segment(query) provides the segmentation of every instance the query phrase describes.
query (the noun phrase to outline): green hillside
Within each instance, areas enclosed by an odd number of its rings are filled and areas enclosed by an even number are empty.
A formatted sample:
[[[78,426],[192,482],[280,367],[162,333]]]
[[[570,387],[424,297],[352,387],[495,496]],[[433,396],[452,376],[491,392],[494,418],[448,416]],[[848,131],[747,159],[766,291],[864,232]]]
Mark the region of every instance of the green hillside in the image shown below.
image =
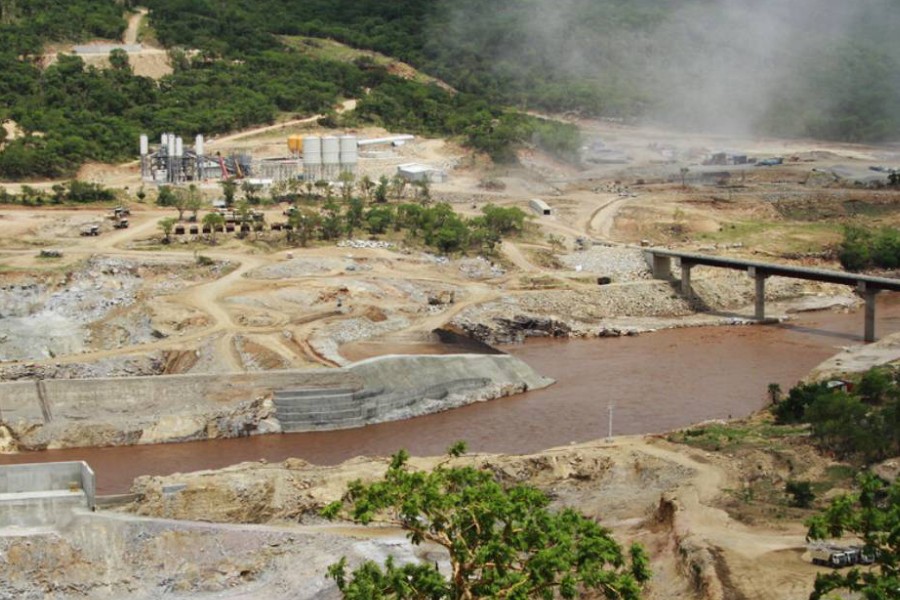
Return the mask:
[[[360,98],[357,112],[343,117],[348,125],[370,122],[423,134],[459,136],[467,144],[500,160],[511,160],[516,145],[538,143],[565,156],[579,144],[574,128],[525,116],[522,109],[660,122],[692,129],[816,137],[848,141],[879,141],[900,139],[900,38],[894,35],[898,20],[889,0],[815,0],[738,2],[723,0],[431,0],[146,0],[157,40],[173,49],[175,73],[158,81],[134,76],[124,56],[116,56],[112,70],[95,70],[73,56],[42,70],[37,59],[48,43],[121,36],[129,3],[110,0],[0,0],[0,119],[14,119],[27,135],[14,141],[0,139],[0,178],[65,177],[86,160],[117,161],[134,157],[138,133],[214,134],[275,120],[280,113],[325,113],[342,97]],[[459,90],[457,95],[419,78],[408,80],[391,75],[380,58],[351,58],[344,52],[311,52],[297,39],[329,38],[403,61]],[[176,48],[200,50],[188,56]]]

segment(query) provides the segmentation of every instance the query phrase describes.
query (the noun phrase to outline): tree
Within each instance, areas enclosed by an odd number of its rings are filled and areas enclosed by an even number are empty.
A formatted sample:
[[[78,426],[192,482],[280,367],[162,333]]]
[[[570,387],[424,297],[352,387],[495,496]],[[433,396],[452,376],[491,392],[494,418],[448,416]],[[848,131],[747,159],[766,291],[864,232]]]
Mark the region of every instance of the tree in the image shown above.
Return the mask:
[[[212,212],[207,214],[203,217],[202,224],[204,228],[208,228],[210,231],[210,240],[212,244],[216,243],[216,232],[223,227],[225,222],[224,218],[220,213]]]
[[[224,179],[219,182],[222,187],[224,199],[226,207],[232,207],[234,203],[237,190],[237,183],[232,179]]]
[[[649,577],[648,561],[641,546],[632,545],[628,561],[619,545],[603,527],[569,508],[556,512],[549,509],[550,500],[543,492],[528,486],[503,487],[489,471],[468,467],[450,467],[448,459],[429,472],[408,469],[408,453],[402,450],[394,455],[383,480],[370,484],[351,482],[344,500],[329,505],[322,513],[331,519],[344,515],[361,524],[384,523],[403,528],[413,545],[429,542],[443,547],[449,554],[451,575],[447,580],[435,564],[396,565],[391,559],[382,567],[369,560],[348,576],[346,558],[328,569],[346,599],[417,598],[464,600],[479,598],[575,598],[592,589],[606,598],[638,600],[642,585]],[[451,457],[465,452],[463,443],[450,448]]]
[[[355,176],[350,171],[342,171],[339,176],[339,181],[341,184],[341,190],[343,201],[348,202],[353,195]]]
[[[163,231],[164,235],[164,243],[169,244],[171,240],[170,237],[175,224],[178,220],[173,217],[162,218],[158,223],[158,227]]]
[[[183,206],[183,210],[188,210],[192,212],[194,222],[196,220],[199,209],[203,206],[203,201],[198,187],[192,183],[188,187],[185,193],[185,197],[183,201],[180,205]],[[182,217],[182,209],[179,209],[179,221]]]
[[[355,229],[359,228],[362,223],[364,211],[364,202],[359,198],[353,197],[348,204],[345,217],[347,233],[352,236]]]
[[[807,481],[788,481],[785,486],[785,493],[791,496],[790,505],[799,508],[810,508],[815,499],[815,495],[813,491],[811,482]]]
[[[156,202],[156,204],[161,207],[174,207],[176,200],[175,193],[170,186],[159,186]]]
[[[371,201],[372,191],[375,185],[369,175],[364,175],[357,183],[361,193],[366,201],[367,202]]]
[[[388,195],[389,181],[386,176],[382,176],[379,180],[379,182],[375,188],[374,193],[375,202],[380,203],[384,203],[388,201]]]
[[[291,231],[288,238],[294,238],[299,242],[302,247],[306,247],[310,238],[314,236],[321,223],[321,218],[319,214],[307,208],[301,208],[292,212],[288,219]]]
[[[872,474],[861,474],[858,479],[860,490],[856,493],[835,498],[824,512],[808,520],[808,538],[817,540],[842,537],[846,532],[862,540],[865,548],[864,553],[874,559],[874,566],[861,570],[857,568],[817,575],[814,590],[809,600],[818,600],[830,597],[831,591],[842,590],[858,593],[866,600],[888,600],[898,598],[900,587],[900,537],[896,533],[900,528],[900,481],[896,481],[889,486]]]

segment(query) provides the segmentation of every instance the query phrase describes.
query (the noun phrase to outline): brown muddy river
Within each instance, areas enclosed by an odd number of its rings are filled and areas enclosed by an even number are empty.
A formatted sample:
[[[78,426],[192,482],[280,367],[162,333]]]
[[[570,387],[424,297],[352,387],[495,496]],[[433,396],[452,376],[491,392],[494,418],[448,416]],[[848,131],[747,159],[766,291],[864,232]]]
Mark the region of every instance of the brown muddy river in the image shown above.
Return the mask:
[[[521,453],[607,436],[609,407],[612,403],[614,435],[662,432],[705,420],[747,415],[765,405],[767,384],[777,382],[786,390],[815,366],[845,346],[861,344],[862,314],[822,312],[804,314],[790,324],[669,330],[635,337],[570,341],[540,340],[506,350],[529,363],[538,371],[557,380],[550,388],[414,419],[345,431],[279,435],[179,444],[51,451],[0,457],[0,463],[86,460],[97,471],[99,494],[126,493],[134,477],[146,474],[165,474],[220,467],[244,461],[265,459],[271,463],[295,456],[317,464],[334,464],[358,455],[387,455],[402,447],[421,455],[441,453],[456,440],[466,440],[473,451]],[[900,330],[900,298],[884,295],[879,301],[877,334],[881,336]]]

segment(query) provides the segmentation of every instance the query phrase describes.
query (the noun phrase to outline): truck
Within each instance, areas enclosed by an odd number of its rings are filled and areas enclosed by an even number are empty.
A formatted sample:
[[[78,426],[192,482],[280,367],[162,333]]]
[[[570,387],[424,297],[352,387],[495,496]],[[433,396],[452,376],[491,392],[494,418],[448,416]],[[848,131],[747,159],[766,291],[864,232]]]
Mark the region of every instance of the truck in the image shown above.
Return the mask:
[[[840,568],[845,566],[860,565],[871,565],[874,561],[874,557],[864,546],[856,545],[844,546],[829,544],[819,544],[809,548],[813,564],[835,568]]]
[[[823,566],[829,566],[833,568],[839,568],[852,564],[851,559],[851,554],[843,548],[839,546],[825,545],[811,547],[810,552],[813,564]]]
[[[124,229],[129,227],[129,223],[128,219],[123,218],[119,218],[116,222],[115,221],[114,228],[119,229]]]

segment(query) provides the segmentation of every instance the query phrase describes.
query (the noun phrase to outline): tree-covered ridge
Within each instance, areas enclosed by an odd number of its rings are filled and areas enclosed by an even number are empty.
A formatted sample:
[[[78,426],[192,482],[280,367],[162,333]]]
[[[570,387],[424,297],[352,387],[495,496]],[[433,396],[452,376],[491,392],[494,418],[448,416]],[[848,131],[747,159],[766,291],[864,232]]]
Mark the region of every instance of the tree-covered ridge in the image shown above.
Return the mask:
[[[148,0],[165,43],[204,48],[228,56],[277,45],[276,35],[308,35],[333,38],[357,47],[376,50],[405,61],[459,89],[495,103],[551,111],[574,111],[590,115],[629,118],[655,116],[686,127],[711,127],[852,141],[878,141],[900,137],[900,82],[892,75],[900,64],[900,40],[893,34],[899,24],[887,0],[862,0],[852,9],[841,9],[837,0],[745,3],[701,0],[557,0],[502,0],[486,3],[476,0],[259,0],[197,0]]]
[[[11,178],[64,176],[73,172],[85,159],[112,162],[133,157],[140,132],[156,135],[169,129],[190,137],[197,133],[214,134],[273,121],[279,111],[313,114],[330,109],[338,97],[359,95],[363,87],[377,83],[371,75],[352,66],[331,62],[313,61],[294,53],[268,52],[252,56],[239,63],[183,59],[174,73],[158,82],[133,75],[123,52],[113,68],[104,70],[86,66],[78,56],[61,56],[57,63],[42,71],[16,60],[18,78],[9,77],[4,81],[14,89],[4,91],[8,102],[1,116],[14,119],[28,135],[7,143],[0,155],[0,175]]]
[[[142,132],[155,136],[167,130],[189,137],[199,133],[214,134],[274,121],[280,112],[307,114],[327,113],[341,97],[361,98],[358,113],[345,124],[352,125],[361,120],[425,135],[459,135],[475,148],[503,161],[513,158],[512,149],[518,143],[547,140],[549,148],[561,154],[578,146],[578,132],[572,127],[548,123],[508,112],[474,94],[453,94],[432,85],[403,80],[374,65],[311,59],[285,45],[248,16],[261,12],[235,13],[200,2],[180,2],[154,13],[160,38],[171,43],[180,40],[201,50],[193,59],[177,49],[171,53],[175,72],[157,81],[133,75],[124,52],[114,53],[110,70],[87,67],[79,57],[62,55],[57,63],[43,70],[24,56],[0,55],[7,75],[0,84],[0,119],[12,118],[27,134],[9,142],[0,137],[0,176],[10,178],[70,176],[86,159],[113,162],[134,157],[138,135]]]
[[[122,13],[130,2],[124,4],[115,0],[1,0],[0,5],[0,54],[25,55],[38,55],[46,41],[81,41],[92,38],[119,39],[125,30],[127,25]]]

